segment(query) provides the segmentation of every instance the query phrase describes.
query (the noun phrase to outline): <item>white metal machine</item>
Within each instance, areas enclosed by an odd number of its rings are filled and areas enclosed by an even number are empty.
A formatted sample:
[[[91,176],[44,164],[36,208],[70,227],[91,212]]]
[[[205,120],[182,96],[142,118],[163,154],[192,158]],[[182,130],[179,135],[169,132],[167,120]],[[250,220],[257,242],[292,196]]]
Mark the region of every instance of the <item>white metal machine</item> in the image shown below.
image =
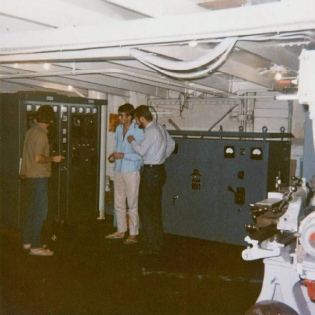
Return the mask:
[[[314,195],[315,187],[315,175],[309,187],[304,179],[295,179],[294,185],[290,186],[287,192],[270,192],[266,199],[251,205],[251,212],[256,224],[246,226],[249,234],[244,240],[251,245],[241,253],[244,260],[264,259],[265,269],[262,289],[256,304],[247,314],[293,314],[308,315],[315,314],[315,199]],[[313,127],[313,138],[315,142],[315,90],[313,85],[315,77],[315,50],[303,50],[300,59],[299,85],[297,97],[300,104],[308,104]],[[278,309],[279,304],[283,311],[274,313],[274,309]],[[315,143],[313,147],[315,152]]]
[[[297,180],[297,184],[290,187],[288,192],[270,192],[267,199],[261,201],[251,205],[252,216],[255,218],[256,224],[246,226],[250,234],[244,239],[251,245],[241,253],[244,260],[254,260],[264,258],[265,271],[262,290],[258,298],[257,302],[266,301],[276,301],[284,303],[300,314],[306,315],[315,313],[315,272],[315,208],[312,204],[314,203],[313,198],[308,206],[308,201],[311,190],[306,184],[304,180]]]

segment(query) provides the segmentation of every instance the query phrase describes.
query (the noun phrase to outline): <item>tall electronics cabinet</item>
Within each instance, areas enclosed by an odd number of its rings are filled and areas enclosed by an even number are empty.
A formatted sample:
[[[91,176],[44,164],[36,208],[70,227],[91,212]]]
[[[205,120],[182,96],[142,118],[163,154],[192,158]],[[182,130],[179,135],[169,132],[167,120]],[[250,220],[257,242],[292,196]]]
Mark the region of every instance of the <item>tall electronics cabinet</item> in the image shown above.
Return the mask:
[[[170,132],[176,142],[176,149],[166,161],[167,180],[163,190],[163,214],[164,232],[179,235],[240,245],[245,245],[244,239],[247,234],[243,225],[253,223],[249,204],[267,198],[267,191],[275,191],[276,177],[280,177],[283,183],[289,183],[290,159],[290,151],[291,145],[289,139],[293,135],[282,133],[277,134],[257,133],[248,134],[242,133],[213,132],[209,133],[205,132],[174,131]]]
[[[100,165],[100,140],[101,112],[102,106],[107,105],[106,101],[78,98],[72,98],[55,94],[19,93],[15,94],[0,94],[1,118],[0,126],[1,130],[1,141],[0,145],[1,151],[1,225],[20,228],[23,221],[23,214],[27,201],[27,189],[25,181],[19,181],[19,172],[24,140],[26,132],[35,122],[35,112],[41,105],[51,105],[55,113],[55,122],[49,130],[48,135],[52,155],[60,155],[65,156],[61,163],[52,163],[52,175],[49,181],[49,207],[48,220],[63,220],[71,222],[77,222],[94,219],[98,217],[99,197]]]

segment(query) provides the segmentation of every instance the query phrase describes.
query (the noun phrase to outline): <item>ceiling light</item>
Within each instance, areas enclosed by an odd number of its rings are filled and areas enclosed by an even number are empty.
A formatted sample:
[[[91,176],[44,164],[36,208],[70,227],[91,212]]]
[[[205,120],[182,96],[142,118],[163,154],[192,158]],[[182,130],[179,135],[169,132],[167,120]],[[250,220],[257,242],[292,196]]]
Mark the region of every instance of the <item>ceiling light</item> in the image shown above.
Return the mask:
[[[45,63],[43,66],[45,70],[48,70],[50,68],[50,64],[49,63]]]
[[[69,85],[68,85],[67,89],[68,87],[68,91],[72,91],[73,90],[73,86]]]
[[[281,72],[277,72],[275,75],[275,80],[277,80],[278,81],[282,79],[282,75]]]
[[[277,100],[298,100],[298,95],[296,94],[280,94],[282,95],[278,95],[274,98]]]

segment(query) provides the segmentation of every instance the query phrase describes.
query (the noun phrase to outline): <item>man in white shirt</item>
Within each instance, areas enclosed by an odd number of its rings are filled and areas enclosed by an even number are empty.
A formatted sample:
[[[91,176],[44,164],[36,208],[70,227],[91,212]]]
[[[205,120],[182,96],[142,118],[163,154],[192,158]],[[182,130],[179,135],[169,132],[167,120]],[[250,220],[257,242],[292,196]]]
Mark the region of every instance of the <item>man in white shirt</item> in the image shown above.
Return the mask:
[[[141,223],[146,235],[146,246],[140,253],[144,255],[150,255],[159,253],[163,244],[162,198],[162,189],[166,180],[166,175],[164,165],[165,159],[171,155],[175,147],[175,143],[163,126],[153,121],[153,117],[148,107],[144,105],[141,105],[135,109],[134,115],[136,123],[143,129],[145,133],[141,143],[138,143],[133,136],[129,136],[127,139],[131,144],[132,149],[141,156],[144,164],[142,170],[139,191],[139,201],[138,206]]]

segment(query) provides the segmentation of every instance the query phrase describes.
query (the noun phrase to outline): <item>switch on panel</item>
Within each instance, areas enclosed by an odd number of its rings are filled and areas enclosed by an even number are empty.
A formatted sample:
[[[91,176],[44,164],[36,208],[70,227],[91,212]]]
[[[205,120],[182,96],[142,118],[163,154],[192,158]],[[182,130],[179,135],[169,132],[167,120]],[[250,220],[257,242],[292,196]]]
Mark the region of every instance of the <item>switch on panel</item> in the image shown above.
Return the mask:
[[[245,203],[245,188],[243,187],[237,187],[236,191],[230,186],[229,186],[226,188],[234,194],[234,203],[240,205],[244,205]]]

